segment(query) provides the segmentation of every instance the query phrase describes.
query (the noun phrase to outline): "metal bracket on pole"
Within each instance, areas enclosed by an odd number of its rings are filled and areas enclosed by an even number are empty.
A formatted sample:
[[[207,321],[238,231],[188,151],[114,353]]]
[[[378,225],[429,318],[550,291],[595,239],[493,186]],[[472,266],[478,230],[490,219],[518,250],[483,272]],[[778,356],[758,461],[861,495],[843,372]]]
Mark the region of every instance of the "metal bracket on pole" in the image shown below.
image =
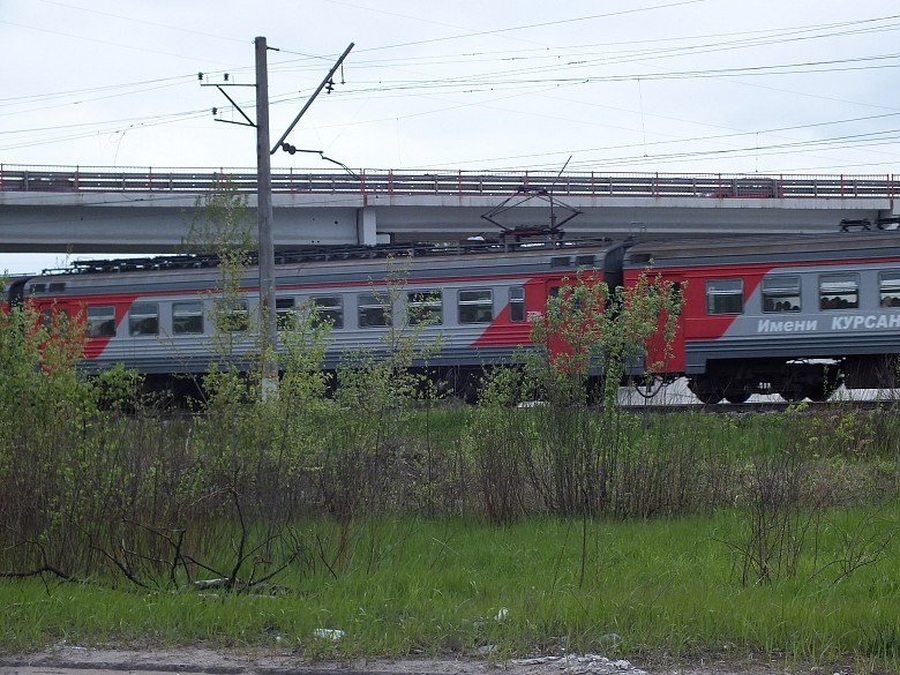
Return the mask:
[[[214,121],[233,124],[244,126],[256,127],[256,125],[242,109],[238,103],[225,91],[224,87],[255,87],[255,84],[245,84],[229,83],[225,84],[213,83],[205,84],[201,83],[200,87],[216,87],[240,114],[246,121],[246,123],[229,120],[217,119]]]
[[[228,120],[215,120],[218,121],[246,126],[256,127],[256,125],[244,112],[240,107],[224,90],[221,85],[215,85],[219,90],[228,100],[234,107],[244,118],[247,122],[245,123]]]
[[[346,57],[356,44],[351,42],[328,73],[289,126],[270,151],[272,155],[280,148],[287,137],[320,93],[328,84],[331,80],[334,74],[341,65]]]

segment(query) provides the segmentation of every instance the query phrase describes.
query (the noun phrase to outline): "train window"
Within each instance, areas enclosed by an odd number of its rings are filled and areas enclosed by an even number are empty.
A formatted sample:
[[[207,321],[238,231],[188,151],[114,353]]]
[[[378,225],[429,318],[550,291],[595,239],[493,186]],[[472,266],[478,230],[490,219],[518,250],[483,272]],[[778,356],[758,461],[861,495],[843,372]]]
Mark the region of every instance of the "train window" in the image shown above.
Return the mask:
[[[247,300],[241,299],[227,299],[220,298],[215,300],[215,320],[217,328],[223,331],[230,332],[239,332],[248,330],[250,325],[248,304]]]
[[[470,290],[460,291],[458,299],[459,323],[463,324],[470,323],[485,323],[490,322],[493,318],[493,305],[492,292],[489,288],[480,290]]]
[[[381,327],[391,325],[391,313],[387,298],[371,293],[363,293],[358,295],[358,324],[360,328]]]
[[[845,273],[841,274],[829,274],[819,276],[820,309],[824,310],[841,309],[854,309],[859,307],[858,289],[859,285],[858,275],[854,273]]]
[[[743,314],[743,279],[736,279],[725,279],[707,280],[706,285],[706,298],[707,314],[713,315],[724,314]]]
[[[185,302],[173,303],[172,312],[173,334],[200,334],[204,333],[202,302],[197,301]]]
[[[780,275],[763,278],[762,286],[763,312],[799,312],[801,308],[801,283],[799,275]]]
[[[407,319],[410,325],[440,325],[442,321],[442,295],[440,290],[422,290],[407,293]]]
[[[900,307],[900,271],[879,272],[880,298],[880,303],[882,307]]]
[[[115,308],[112,306],[95,306],[87,308],[87,331],[88,337],[111,337],[115,335]]]
[[[332,329],[343,329],[344,323],[343,300],[341,296],[316,296],[311,299],[316,311],[315,325],[317,326],[325,323],[329,323]]]
[[[129,333],[132,336],[149,335],[158,335],[159,325],[158,303],[136,302],[132,306],[129,312]]]
[[[52,309],[45,309],[41,310],[41,321],[44,328],[52,334],[62,335],[66,334],[68,328],[69,314],[68,310],[54,308]]]
[[[41,322],[44,329],[51,335],[58,335],[62,336],[67,334],[69,326],[69,313],[67,309],[54,308],[41,310]]]
[[[525,298],[524,287],[518,286],[509,288],[509,311],[510,321],[515,322],[520,322],[525,321],[526,316],[525,311]]]
[[[292,324],[292,314],[295,304],[295,299],[291,297],[276,297],[276,324],[278,330],[287,330],[291,328]]]

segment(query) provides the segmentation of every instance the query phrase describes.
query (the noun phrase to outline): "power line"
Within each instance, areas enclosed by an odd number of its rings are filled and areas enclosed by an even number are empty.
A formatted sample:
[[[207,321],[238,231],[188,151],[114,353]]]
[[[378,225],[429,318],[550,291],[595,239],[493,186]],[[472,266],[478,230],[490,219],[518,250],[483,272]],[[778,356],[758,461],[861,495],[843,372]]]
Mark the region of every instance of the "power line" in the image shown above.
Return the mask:
[[[380,93],[399,90],[437,88],[451,90],[462,86],[467,93],[474,93],[485,87],[504,87],[529,86],[546,83],[592,83],[616,81],[633,78],[639,78],[643,80],[666,78],[741,76],[750,71],[746,69],[732,69],[728,72],[718,72],[698,70],[651,74],[647,73],[587,78],[539,78],[527,80],[517,79],[504,81],[485,79],[486,75],[477,76],[468,75],[463,78],[439,78],[434,80],[424,80],[401,82],[365,89],[361,88],[356,90],[357,93]],[[898,15],[867,19],[797,28],[788,30],[794,32],[819,30],[823,28],[842,27],[895,19]],[[143,83],[113,85],[109,87],[119,90],[123,96],[133,92],[122,90],[127,87],[139,87],[143,84],[151,84],[158,81],[151,80]],[[548,67],[528,69],[507,70],[507,74],[538,72]],[[810,67],[810,64],[783,64],[769,67],[782,69],[789,68]],[[27,97],[16,97],[16,99],[0,99],[0,105],[5,105],[12,100],[22,99]],[[654,56],[653,54],[631,52],[644,59]],[[594,63],[610,63],[616,61],[607,57]],[[180,76],[176,78],[167,78],[159,81],[164,83],[170,80],[179,80],[188,76]],[[75,92],[84,91],[101,91],[107,88],[96,88],[92,90],[75,90]],[[572,19],[574,21],[606,15],[596,15],[592,17],[584,17]],[[50,94],[44,96],[64,96],[65,92]],[[656,57],[661,58],[668,50],[662,50]],[[830,63],[847,63],[848,59]],[[757,72],[763,72],[760,68],[750,69]],[[87,100],[101,100],[101,96]],[[477,82],[477,86],[472,86],[473,79]],[[789,71],[781,74],[797,74]],[[559,70],[559,65],[555,64],[554,69]],[[41,109],[32,109],[27,112],[33,112]],[[583,66],[582,62],[572,66]],[[148,91],[145,87],[137,91]],[[461,79],[466,84],[459,84]],[[880,58],[878,57],[861,57],[865,58]]]
[[[56,0],[37,0],[44,3],[98,16],[103,16],[113,18],[132,23],[151,26],[198,36],[247,45],[247,39],[229,37],[218,34],[202,31],[192,29],[181,26],[139,19],[119,14],[94,9],[90,9]]]
[[[0,20],[0,23],[60,37],[64,37],[97,44],[105,45],[128,50],[151,54],[166,56],[172,58],[188,60],[196,63],[196,58],[188,55],[169,52],[135,45],[79,35],[72,33],[36,26],[15,22]]]
[[[405,65],[428,66],[444,65],[448,63],[472,63],[531,61],[552,61],[552,67],[560,67],[560,58],[578,59],[577,64],[582,66],[589,58],[591,63],[603,64],[624,63],[717,52],[725,50],[744,49],[810,40],[896,30],[900,29],[900,14],[862,20],[780,29],[697,36],[688,36],[600,43],[513,51],[509,50],[434,54],[423,56],[382,59],[361,59],[356,62],[358,66],[397,68]],[[896,22],[885,26],[861,27],[855,30],[843,29],[869,22],[881,22],[889,20]],[[703,39],[701,44],[678,45],[673,43]],[[840,32],[827,32],[809,35],[804,33],[839,28]],[[615,52],[610,49],[626,45],[628,50]],[[664,43],[665,47],[642,47]],[[730,38],[725,40],[711,40],[720,37]]]
[[[520,95],[545,94],[560,87],[578,87],[633,80],[697,80],[715,78],[737,78],[758,79],[757,75],[778,76],[893,69],[900,54],[873,54],[837,59],[725,68],[674,69],[664,72],[601,73],[598,68],[706,54],[718,51],[753,49],[800,40],[829,39],[896,30],[898,15],[771,30],[729,33],[708,37],[667,38],[665,45],[657,39],[610,43],[628,48],[613,54],[601,53],[604,45],[586,45],[506,53],[516,60],[505,59],[501,53],[456,53],[460,64],[470,63],[485,72],[460,75],[398,79],[359,80],[363,85],[348,89],[338,100],[366,95],[368,100],[415,97],[433,99],[436,94],[464,94],[466,99],[449,105],[439,101],[437,109],[382,117],[391,120],[430,115],[466,107],[485,106],[484,93]],[[42,137],[30,143],[20,142],[3,149],[15,149],[127,130],[182,123],[208,115],[208,111],[193,110],[166,114],[57,125],[52,128],[61,132],[51,139],[44,138],[49,126],[37,126],[4,133],[5,137],[38,134]],[[8,108],[43,102],[53,105],[29,108],[28,114],[76,103],[56,104],[59,99],[78,96],[83,103],[151,92],[161,87],[174,86],[194,75],[23,97],[0,99],[0,106]],[[528,30],[698,3],[702,0],[689,1],[515,26],[358,50],[373,55],[412,44],[445,43],[451,40],[488,35],[503,35]],[[426,57],[356,60],[354,67],[360,71],[444,65],[442,57],[431,55]],[[318,56],[291,52],[304,58],[273,64],[272,71],[286,72],[316,67]],[[297,93],[273,94],[272,106],[298,100]],[[117,19],[132,20],[121,15],[98,12]],[[515,66],[498,70],[487,70],[498,64]],[[814,128],[817,123],[796,126],[795,129]],[[153,22],[142,22],[162,28],[176,28]],[[69,5],[53,0],[42,1],[64,7]],[[375,124],[380,120],[369,120],[350,124]],[[5,117],[26,112],[21,111],[0,113]],[[346,128],[347,122],[330,126]],[[219,36],[196,32],[209,38]],[[748,86],[765,86],[757,82]],[[524,106],[515,112],[524,113]]]
[[[567,18],[495,29],[470,32],[464,34],[399,43],[391,45],[361,49],[360,52],[373,52],[412,46],[419,46],[475,37],[494,36],[538,28],[584,22],[624,15],[655,11],[661,9],[668,9],[680,6],[706,2],[706,0],[679,0],[674,2],[640,8],[634,8],[579,17]]]

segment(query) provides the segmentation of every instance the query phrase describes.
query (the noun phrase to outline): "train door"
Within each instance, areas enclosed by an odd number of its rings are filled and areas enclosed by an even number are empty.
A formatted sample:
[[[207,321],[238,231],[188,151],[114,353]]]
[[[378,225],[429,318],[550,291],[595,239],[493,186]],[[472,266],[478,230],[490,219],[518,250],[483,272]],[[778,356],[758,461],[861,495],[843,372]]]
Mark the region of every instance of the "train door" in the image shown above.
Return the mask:
[[[592,333],[596,327],[590,314],[591,311],[604,311],[603,307],[593,310],[589,307],[580,305],[580,299],[575,299],[572,306],[573,312],[571,316],[558,316],[554,322],[558,322],[554,328],[555,332],[548,337],[547,347],[552,361],[564,369],[581,368],[594,356],[594,345],[584,338]],[[551,300],[563,293],[563,287],[571,285],[574,281],[559,277],[546,280],[544,285],[545,295],[545,311]],[[589,278],[586,283],[592,283]]]
[[[556,297],[560,294],[563,283],[562,278],[552,278],[545,281],[544,286],[544,300],[542,312],[546,318],[548,305],[551,299]],[[547,346],[552,359],[554,354],[571,354],[571,349],[560,335],[551,335]]]
[[[667,351],[665,342],[664,329],[668,316],[661,316],[659,320],[659,330],[648,344],[646,366],[659,374],[676,373],[683,373],[685,369],[684,303],[683,292],[685,285],[685,279],[680,275],[675,276],[666,276],[662,281],[673,283],[675,292],[682,305],[682,311],[676,322],[676,329],[671,344]]]

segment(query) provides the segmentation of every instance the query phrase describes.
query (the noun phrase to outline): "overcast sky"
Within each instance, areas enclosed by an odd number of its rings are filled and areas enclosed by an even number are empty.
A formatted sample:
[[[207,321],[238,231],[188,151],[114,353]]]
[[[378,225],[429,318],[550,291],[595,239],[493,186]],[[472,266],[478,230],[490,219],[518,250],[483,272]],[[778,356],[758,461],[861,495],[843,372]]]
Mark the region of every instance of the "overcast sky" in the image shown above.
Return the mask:
[[[208,83],[254,84],[254,36],[265,36],[273,50],[268,53],[272,142],[280,136],[346,46],[355,43],[329,94],[321,94],[287,140],[299,148],[319,151],[355,169],[559,170],[571,156],[568,170],[606,172],[897,174],[900,137],[900,6],[895,0],[745,0],[560,0],[257,0],[0,0],[0,56],[4,65],[0,93],[0,164],[13,165],[185,168],[254,168],[255,130],[215,120],[244,120],[217,88],[201,86],[197,73]],[[274,168],[333,169],[314,155],[276,153]],[[225,90],[251,118],[255,118],[253,87],[232,87]],[[0,256],[0,267],[13,267],[9,256]]]

